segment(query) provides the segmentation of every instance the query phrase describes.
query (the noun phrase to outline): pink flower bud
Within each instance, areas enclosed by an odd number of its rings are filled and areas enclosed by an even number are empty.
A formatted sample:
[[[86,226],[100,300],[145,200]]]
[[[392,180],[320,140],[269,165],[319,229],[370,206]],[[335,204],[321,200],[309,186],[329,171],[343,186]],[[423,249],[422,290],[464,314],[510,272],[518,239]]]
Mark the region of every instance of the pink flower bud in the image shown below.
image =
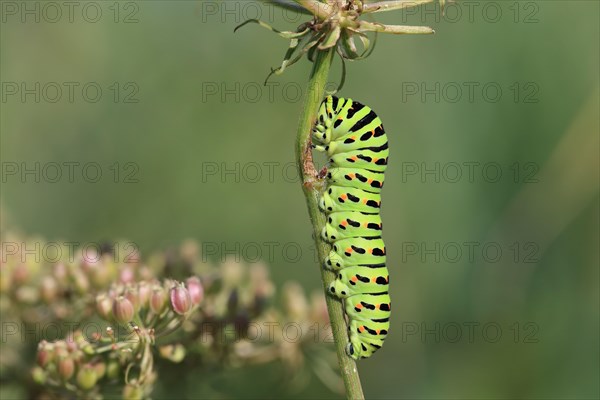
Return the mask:
[[[130,322],[133,318],[135,312],[133,304],[126,298],[120,295],[113,303],[113,316],[119,323],[124,324]]]
[[[160,315],[165,309],[167,305],[167,296],[165,291],[162,287],[158,287],[154,289],[150,299],[150,309],[156,314]]]
[[[148,283],[144,281],[138,283],[138,295],[140,306],[140,308],[144,308],[148,306],[148,304],[150,297],[151,293],[151,289]]]
[[[140,307],[140,303],[138,291],[134,288],[129,288],[124,292],[124,297],[128,299],[130,301],[134,308],[134,312],[138,312]]]
[[[38,344],[38,349],[37,358],[37,362],[41,367],[45,367],[53,358],[53,348],[52,344],[48,343],[48,342],[44,340]]]
[[[178,314],[183,315],[187,313],[190,309],[192,305],[192,301],[189,293],[187,289],[179,284],[171,289],[170,294],[171,305],[174,311]]]
[[[85,247],[87,248],[82,249],[81,256],[82,257],[81,261],[83,269],[87,271],[99,265],[100,264],[101,256],[95,248]]]
[[[96,297],[96,309],[99,315],[106,320],[110,320],[112,316],[113,301],[105,294],[101,294]]]
[[[62,357],[58,362],[58,371],[60,375],[65,381],[70,379],[74,374],[75,369],[75,365],[73,359],[69,357]]]
[[[99,362],[94,365],[94,366],[98,379],[102,379],[104,376],[106,372],[106,364],[102,362]]]
[[[128,266],[126,266],[121,269],[120,274],[120,281],[123,283],[130,283],[134,281],[135,277],[135,273],[132,267]]]
[[[193,276],[186,280],[186,285],[190,295],[193,304],[198,305],[202,301],[204,293],[203,287],[198,277]]]

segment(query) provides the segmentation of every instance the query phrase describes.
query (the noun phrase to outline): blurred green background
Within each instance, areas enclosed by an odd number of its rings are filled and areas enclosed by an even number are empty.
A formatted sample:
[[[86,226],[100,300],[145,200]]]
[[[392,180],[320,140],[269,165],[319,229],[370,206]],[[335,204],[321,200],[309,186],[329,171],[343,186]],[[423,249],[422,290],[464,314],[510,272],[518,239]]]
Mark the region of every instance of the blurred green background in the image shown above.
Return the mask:
[[[436,36],[380,36],[374,53],[365,61],[348,63],[346,84],[340,94],[370,105],[383,118],[392,153],[383,196],[383,215],[394,306],[391,333],[383,350],[359,365],[365,393],[369,398],[599,398],[598,185],[599,3],[594,1],[498,2],[450,5],[442,18],[438,6],[376,15],[380,22],[434,26]],[[268,70],[280,62],[288,42],[257,26],[248,26],[234,35],[233,28],[247,18],[259,17],[279,28],[293,29],[307,17],[254,2],[139,1],[118,3],[100,1],[84,10],[87,2],[79,3],[70,22],[66,7],[61,18],[39,1],[40,23],[21,13],[24,2],[2,2],[1,53],[2,108],[1,135],[3,228],[56,240],[87,242],[126,239],[137,243],[144,254],[176,245],[188,237],[199,240],[210,259],[216,262],[231,250],[248,259],[262,258],[269,264],[276,283],[294,278],[310,290],[320,286],[305,203],[292,164],[296,124],[310,65],[305,59],[263,87]],[[285,391],[271,368],[243,369],[206,382],[192,371],[162,372],[156,397],[211,397],[218,391],[229,397],[336,397],[318,382],[299,395]],[[40,182],[32,175],[20,176],[23,167],[33,168],[40,162]],[[94,169],[81,170],[87,162],[100,166],[103,175],[93,184]],[[39,101],[22,91],[40,82]],[[339,59],[332,70],[332,87],[341,79]],[[62,177],[55,182],[51,163],[63,164]],[[71,183],[64,162],[78,162]],[[65,82],[76,82],[71,102]],[[62,96],[55,102],[55,84],[62,87]],[[92,101],[97,86],[103,90],[96,103]],[[16,3],[17,13],[4,7]]]

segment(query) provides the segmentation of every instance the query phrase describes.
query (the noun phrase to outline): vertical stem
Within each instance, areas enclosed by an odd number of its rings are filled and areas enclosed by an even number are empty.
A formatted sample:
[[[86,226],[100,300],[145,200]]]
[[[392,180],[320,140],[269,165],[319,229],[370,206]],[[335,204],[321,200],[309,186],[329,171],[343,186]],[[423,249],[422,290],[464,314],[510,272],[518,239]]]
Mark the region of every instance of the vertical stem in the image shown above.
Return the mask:
[[[323,98],[334,51],[330,49],[326,51],[319,51],[314,62],[307,89],[298,128],[296,148],[296,160],[300,173],[303,191],[306,199],[314,237],[325,293],[328,311],[342,377],[344,382],[348,399],[364,399],[363,393],[355,361],[346,354],[345,347],[348,341],[345,318],[342,302],[326,293],[328,286],[335,278],[335,274],[322,267],[331,247],[321,239],[321,232],[326,222],[325,216],[319,209],[318,205],[319,193],[324,184],[323,179],[318,177],[312,160],[311,137],[311,129],[316,119],[319,106]]]

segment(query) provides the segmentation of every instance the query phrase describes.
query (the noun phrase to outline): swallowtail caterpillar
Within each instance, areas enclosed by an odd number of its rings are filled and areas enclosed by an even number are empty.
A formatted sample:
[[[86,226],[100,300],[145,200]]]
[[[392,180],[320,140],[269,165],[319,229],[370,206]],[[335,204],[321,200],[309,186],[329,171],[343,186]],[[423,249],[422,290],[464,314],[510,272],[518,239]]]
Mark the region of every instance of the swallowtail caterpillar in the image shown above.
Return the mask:
[[[342,299],[349,322],[348,328],[350,341],[346,348],[347,353],[354,359],[370,357],[383,343],[388,332],[391,303],[388,289],[389,277],[386,265],[386,251],[382,236],[382,224],[380,214],[381,199],[380,195],[389,153],[387,138],[381,120],[370,108],[353,100],[328,96],[320,105],[317,121],[312,132],[313,146],[316,150],[326,152],[329,159],[326,188],[320,198],[319,206],[327,215],[327,223],[322,232],[323,239],[331,243],[333,248],[325,262],[325,267],[332,269],[338,276],[329,288],[330,293]]]

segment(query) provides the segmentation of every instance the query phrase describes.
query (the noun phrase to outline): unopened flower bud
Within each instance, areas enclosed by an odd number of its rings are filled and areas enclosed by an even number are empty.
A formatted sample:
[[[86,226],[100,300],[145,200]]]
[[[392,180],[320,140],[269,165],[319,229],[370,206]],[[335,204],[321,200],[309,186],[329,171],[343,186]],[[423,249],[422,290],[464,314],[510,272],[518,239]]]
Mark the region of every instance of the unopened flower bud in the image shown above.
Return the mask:
[[[183,315],[187,313],[190,309],[192,305],[192,301],[189,293],[187,289],[181,285],[178,284],[172,288],[170,292],[170,297],[171,305],[174,311],[178,314]]]
[[[159,287],[154,289],[150,299],[150,309],[156,314],[160,315],[165,309],[167,305],[167,295],[165,291],[162,287]]]
[[[62,340],[61,341],[55,342],[54,345],[54,353],[56,357],[56,358],[60,359],[60,358],[68,356],[69,352],[68,345],[66,341]]]
[[[114,360],[110,360],[108,363],[106,370],[106,374],[108,378],[109,379],[114,380],[112,379],[117,379],[120,375],[121,368],[118,362]]]
[[[78,346],[76,342],[74,340],[72,336],[70,336],[65,340],[66,346],[66,348],[68,352],[72,353],[78,350]]]
[[[134,310],[134,312],[138,312],[140,307],[140,304],[139,295],[136,289],[134,288],[128,288],[125,292],[124,297],[126,298],[130,301],[133,306]]]
[[[45,367],[53,358],[53,346],[49,343],[44,340],[38,344],[38,349],[37,358],[37,362],[41,367]]]
[[[53,270],[53,275],[55,279],[59,282],[64,285],[67,283],[68,275],[68,271],[67,267],[64,263],[60,262],[56,264],[55,263]]]
[[[77,384],[81,389],[85,390],[89,390],[93,388],[96,384],[97,380],[97,375],[96,371],[94,367],[88,364],[86,364],[81,368],[77,374],[76,381],[77,379]]]
[[[81,330],[78,329],[72,333],[72,337],[71,340],[76,343],[76,344],[78,348],[82,347],[88,343]]]
[[[84,294],[82,293],[86,293],[89,290],[90,284],[88,279],[86,275],[80,270],[74,270],[73,275],[74,285],[78,292]]]
[[[65,381],[70,379],[74,374],[75,369],[75,365],[73,359],[70,357],[63,357],[59,359],[58,364],[58,371],[60,375]]]
[[[99,315],[106,320],[110,320],[112,317],[112,313],[113,303],[112,299],[105,294],[101,294],[96,297],[96,309]]]
[[[81,263],[84,270],[88,271],[100,264],[101,256],[95,248],[85,247],[87,248],[82,249],[81,254]]]
[[[32,369],[32,377],[34,382],[40,385],[44,385],[46,381],[46,373],[43,368],[37,366]]]
[[[90,269],[89,274],[92,285],[97,288],[102,288],[107,287],[114,277],[113,270],[114,267],[110,260],[104,260],[99,264]]]
[[[104,377],[107,368],[105,363],[101,362],[99,362],[94,365],[94,367],[97,375],[97,379],[101,379]]]
[[[198,277],[193,276],[186,280],[186,286],[190,295],[193,304],[196,305],[200,304],[204,296],[204,292],[203,287]]]
[[[122,323],[120,324],[125,324],[129,322],[133,319],[135,311],[134,307],[130,301],[126,297],[120,296],[113,302],[113,315],[117,322]]]
[[[141,400],[143,397],[143,391],[141,387],[136,385],[129,384],[124,387],[123,392],[123,399],[126,400]]]
[[[121,269],[120,274],[119,280],[123,283],[132,283],[135,279],[135,273],[132,267],[128,266],[125,266],[125,267]]]
[[[140,308],[144,308],[148,306],[149,298],[150,300],[151,290],[150,285],[146,281],[142,281],[138,283],[138,287],[137,289],[138,293],[139,305]]]
[[[47,303],[51,303],[56,297],[57,293],[57,284],[54,278],[50,276],[45,276],[42,281],[40,287],[40,291],[42,299]]]

